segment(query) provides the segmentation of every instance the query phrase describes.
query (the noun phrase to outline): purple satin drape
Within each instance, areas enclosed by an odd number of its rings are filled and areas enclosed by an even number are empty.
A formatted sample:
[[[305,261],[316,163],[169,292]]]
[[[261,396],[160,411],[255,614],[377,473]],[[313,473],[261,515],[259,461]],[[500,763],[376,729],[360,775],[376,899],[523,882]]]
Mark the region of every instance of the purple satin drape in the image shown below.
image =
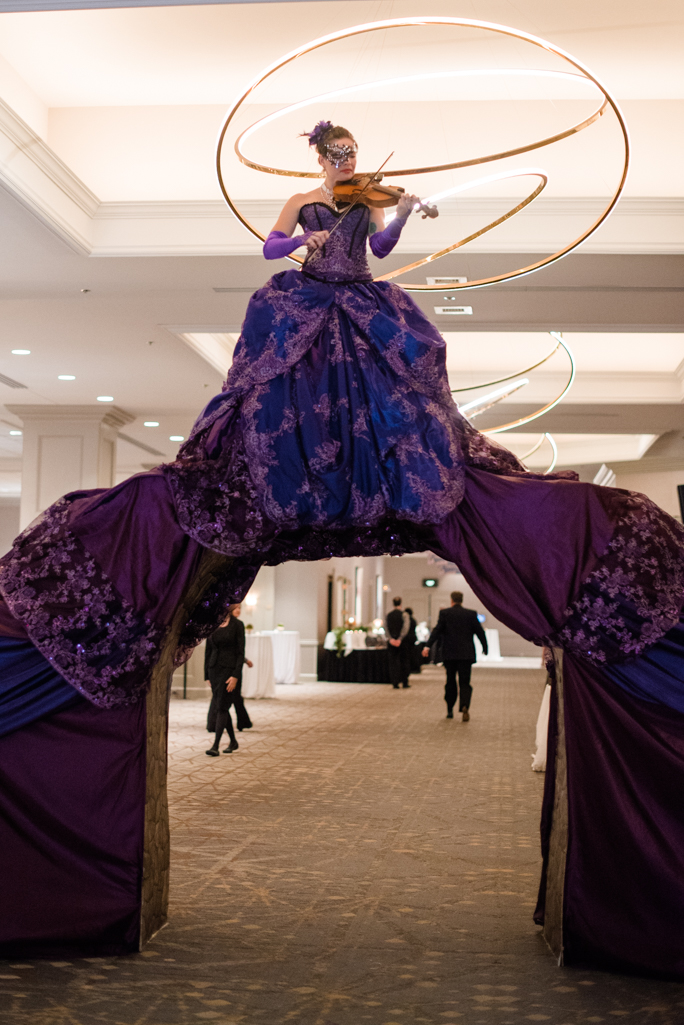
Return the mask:
[[[565,730],[568,772],[569,843],[565,884],[564,935],[566,963],[589,963],[625,971],[644,971],[680,978],[684,977],[684,718],[680,713],[628,695],[600,670],[567,655],[564,659]]]
[[[466,495],[456,510],[441,524],[430,529],[430,549],[458,566],[475,592],[492,614],[527,639],[535,639],[549,634],[564,621],[566,608],[605,550],[613,530],[611,519],[601,500],[601,489],[574,481],[538,479],[497,475],[472,467],[466,467]]]
[[[568,850],[565,881],[563,931],[565,961],[684,978],[684,718],[679,710],[658,702],[684,690],[684,644],[680,644],[680,626],[676,626],[639,658],[626,659],[619,665],[598,665],[564,652],[563,665],[568,798]],[[576,483],[496,476],[469,466],[465,499],[451,517],[434,529],[433,551],[458,565],[475,592],[499,619],[530,640],[554,634],[567,616],[566,609],[603,558],[613,531],[612,503],[626,493]],[[547,774],[542,815],[542,851],[546,868],[554,793],[554,767],[557,738],[555,695],[549,730]],[[545,888],[544,870],[535,920],[543,923]],[[639,561],[639,535],[632,538],[634,561]],[[643,700],[628,691],[637,688],[652,700]],[[616,585],[613,601],[619,606],[621,588]]]
[[[79,704],[5,736],[0,745],[0,849],[3,858],[0,879],[0,957],[63,955],[67,953],[105,956],[137,950],[139,934],[145,791],[145,702],[132,707],[102,710],[83,700]]]

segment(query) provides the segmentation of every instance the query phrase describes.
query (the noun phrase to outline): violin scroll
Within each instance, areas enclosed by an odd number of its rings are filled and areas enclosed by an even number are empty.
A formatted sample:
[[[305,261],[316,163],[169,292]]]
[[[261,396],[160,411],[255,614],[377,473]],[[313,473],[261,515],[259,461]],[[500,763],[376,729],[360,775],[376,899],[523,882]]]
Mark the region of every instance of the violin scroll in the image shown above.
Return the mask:
[[[426,203],[420,203],[416,209],[418,212],[422,212],[422,219],[428,218],[433,219],[439,216],[438,208],[434,205],[430,205]]]

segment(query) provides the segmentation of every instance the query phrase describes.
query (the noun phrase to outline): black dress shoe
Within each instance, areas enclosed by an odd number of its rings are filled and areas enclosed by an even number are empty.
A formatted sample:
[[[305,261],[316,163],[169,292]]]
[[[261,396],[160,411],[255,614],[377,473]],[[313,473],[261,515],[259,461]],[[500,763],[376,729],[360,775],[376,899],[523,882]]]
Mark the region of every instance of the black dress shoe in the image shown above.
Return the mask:
[[[446,718],[448,719],[452,719],[454,718],[452,710],[448,710],[447,713]]]
[[[206,755],[213,757],[219,756],[220,753],[218,749],[212,748],[205,751]]]
[[[224,753],[232,753],[237,750],[239,746],[237,741],[233,739],[225,750],[224,748]]]
[[[399,684],[394,684],[393,687],[393,689],[400,689]]]
[[[403,688],[404,689],[409,689],[411,685],[407,682],[402,684]]]

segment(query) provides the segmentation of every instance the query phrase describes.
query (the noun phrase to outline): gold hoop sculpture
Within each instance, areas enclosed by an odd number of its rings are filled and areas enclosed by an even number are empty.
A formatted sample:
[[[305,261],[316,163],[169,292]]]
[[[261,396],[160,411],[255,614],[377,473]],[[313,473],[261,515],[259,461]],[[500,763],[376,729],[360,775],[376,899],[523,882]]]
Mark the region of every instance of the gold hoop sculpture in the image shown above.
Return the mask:
[[[567,394],[572,386],[576,375],[576,368],[573,353],[559,332],[552,331],[548,333],[556,340],[556,345],[544,358],[526,369],[497,380],[459,389],[451,389],[452,394],[464,391],[471,391],[514,380],[544,364],[562,347],[568,357],[570,365],[570,372],[567,382],[559,394],[552,400],[531,414],[481,432],[486,435],[506,432],[534,421],[559,404]],[[524,379],[507,390],[503,388],[491,395],[486,395],[477,401],[477,405],[483,405],[481,412],[503,400],[521,387],[530,382]],[[467,410],[467,404],[462,409]]]
[[[253,91],[275,72],[306,54],[346,38],[388,29],[439,25],[479,29],[527,42],[564,60],[576,70],[572,72],[514,69],[450,72],[408,76],[344,88],[286,106],[254,123],[239,136],[235,144],[235,153],[244,165],[265,173],[295,177],[322,178],[318,172],[304,172],[266,166],[250,160],[242,151],[241,144],[262,126],[294,110],[350,92],[390,84],[434,77],[486,74],[512,74],[579,79],[592,83],[604,97],[601,104],[589,117],[561,132],[530,144],[464,161],[387,171],[385,177],[405,176],[473,166],[540,149],[577,133],[597,121],[609,107],[613,110],[621,130],[625,148],[624,165],[618,185],[605,209],[589,228],[569,244],[544,259],[513,271],[472,281],[443,286],[404,282],[401,287],[409,291],[452,291],[477,288],[521,277],[551,264],[567,255],[589,238],[609,216],[623,191],[629,167],[630,145],[626,124],[617,103],[597,78],[580,62],[563,50],[547,41],[517,29],[478,20],[443,17],[415,17],[362,24],[315,39],[280,58],[257,76],[228,112],[218,139],[216,162],[219,183],[226,202],[239,221],[260,241],[265,241],[265,236],[245,218],[231,198],[224,182],[221,165],[223,146],[228,128],[238,111]],[[439,199],[493,180],[514,176],[535,175],[541,179],[539,185],[521,202],[501,216],[476,232],[429,256],[375,279],[377,281],[388,280],[430,263],[461,247],[512,217],[536,199],[546,185],[547,179],[542,169],[530,168],[495,175],[439,193]],[[290,255],[288,259],[301,265],[302,258]]]

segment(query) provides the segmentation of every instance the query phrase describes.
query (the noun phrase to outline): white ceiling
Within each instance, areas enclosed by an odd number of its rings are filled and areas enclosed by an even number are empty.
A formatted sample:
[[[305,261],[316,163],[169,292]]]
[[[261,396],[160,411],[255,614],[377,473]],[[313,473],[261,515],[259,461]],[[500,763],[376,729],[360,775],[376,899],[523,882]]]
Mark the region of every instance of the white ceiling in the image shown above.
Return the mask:
[[[684,362],[684,334],[652,333],[631,334],[624,332],[582,333],[564,332],[563,337],[573,352],[580,374],[620,372],[638,374],[650,373],[675,374]],[[556,342],[549,334],[536,332],[461,332],[443,332],[447,343],[447,368],[461,375],[479,371],[516,370],[528,367],[552,350]],[[561,364],[560,370],[566,366],[566,359],[561,353],[553,359]],[[545,369],[556,369],[554,364]]]
[[[228,104],[262,68],[305,41],[362,22],[426,15],[426,0],[359,0],[353,4],[333,0],[315,3],[239,4],[3,14],[0,52],[48,107],[90,106]],[[588,64],[621,98],[684,99],[684,14],[680,0],[661,0],[646,7],[641,0],[626,0],[618,5],[612,0],[576,0],[571,4],[554,0],[480,0],[476,5],[445,0],[430,0],[430,16],[469,17],[509,25],[546,38]],[[423,66],[434,71],[435,59],[451,58],[448,47],[442,53],[446,31],[429,29],[430,49],[417,54],[407,31],[404,42],[391,42],[393,60],[413,74]],[[347,44],[348,64],[335,66],[330,80],[340,85],[351,72],[369,74],[378,68],[378,58],[369,36]],[[478,56],[490,54],[496,43],[474,41],[471,45]],[[523,46],[515,45],[518,61],[525,59]]]

